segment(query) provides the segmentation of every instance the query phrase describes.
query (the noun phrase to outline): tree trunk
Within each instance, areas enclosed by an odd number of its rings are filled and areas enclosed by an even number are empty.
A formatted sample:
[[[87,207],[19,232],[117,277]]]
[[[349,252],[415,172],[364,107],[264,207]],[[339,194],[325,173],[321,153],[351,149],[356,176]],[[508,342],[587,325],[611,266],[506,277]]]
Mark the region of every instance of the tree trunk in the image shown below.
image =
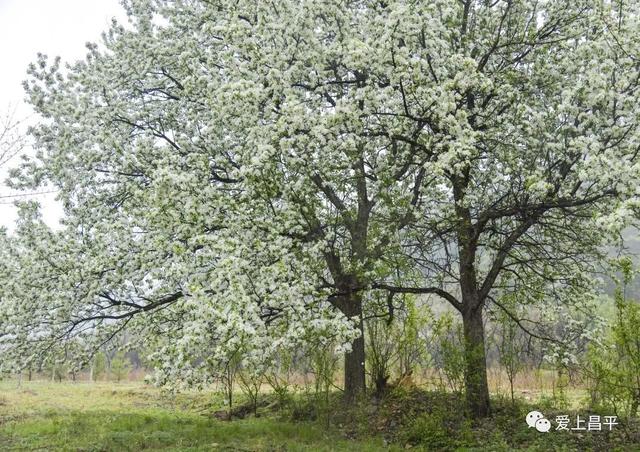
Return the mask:
[[[509,376],[510,392],[512,404],[513,405],[515,406],[514,384],[514,381],[515,375],[511,372],[509,372],[508,378]]]
[[[489,416],[490,407],[486,363],[484,330],[482,312],[482,306],[475,309],[470,309],[463,314],[463,323],[465,347],[465,381],[466,397],[469,413],[474,419]]]
[[[352,342],[352,351],[345,354],[344,375],[344,394],[346,401],[352,402],[365,393],[365,343],[362,316],[362,298],[360,294],[353,293],[345,300],[343,312],[350,318],[356,321],[361,335]]]

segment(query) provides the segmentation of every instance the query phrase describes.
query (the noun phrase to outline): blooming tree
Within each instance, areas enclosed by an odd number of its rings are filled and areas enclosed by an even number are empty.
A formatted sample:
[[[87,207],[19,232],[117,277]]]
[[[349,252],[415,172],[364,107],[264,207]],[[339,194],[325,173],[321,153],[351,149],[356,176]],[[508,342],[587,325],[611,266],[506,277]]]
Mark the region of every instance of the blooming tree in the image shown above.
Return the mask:
[[[534,335],[533,324],[500,300],[507,297],[519,306],[538,306],[540,320],[562,313],[566,325],[572,325],[571,313],[587,310],[596,288],[593,280],[597,262],[603,262],[602,245],[618,235],[637,213],[640,139],[638,101],[639,97],[638,34],[638,2],[478,2],[470,1],[459,4],[454,36],[446,53],[430,63],[428,85],[442,89],[440,103],[447,110],[438,117],[430,111],[408,110],[407,115],[426,119],[431,126],[436,160],[430,168],[440,192],[424,204],[420,222],[412,227],[406,243],[427,284],[442,284],[446,298],[461,314],[464,328],[466,371],[466,394],[471,412],[480,417],[489,413],[484,337],[483,312],[487,306],[504,311],[511,320]]]
[[[585,275],[607,235],[619,229],[636,205],[638,130],[637,3],[618,5],[591,0],[570,3],[543,1],[284,1],[269,3],[245,1],[125,1],[130,24],[112,24],[101,46],[90,44],[86,60],[64,68],[43,56],[32,66],[26,87],[31,103],[43,119],[32,131],[40,153],[14,174],[16,187],[50,182],[58,188],[68,216],[60,235],[30,227],[21,236],[40,230],[54,245],[28,250],[13,297],[29,311],[32,306],[48,330],[27,337],[39,341],[55,330],[63,336],[99,327],[107,337],[117,328],[136,326],[158,347],[162,380],[193,382],[206,379],[208,367],[242,349],[248,359],[260,360],[303,341],[336,338],[346,346],[345,390],[353,398],[365,389],[363,320],[386,295],[385,309],[392,311],[395,293],[425,293],[442,297],[460,311],[464,323],[467,396],[472,413],[482,417],[489,412],[482,310],[505,292],[518,291],[526,302],[584,292]],[[53,264],[31,273],[28,267],[48,257]]]
[[[57,59],[50,65],[43,55],[31,69],[32,79],[25,85],[32,103],[45,120],[32,131],[40,149],[38,159],[25,165],[15,184],[32,185],[48,180],[58,187],[67,211],[67,240],[81,244],[71,262],[93,271],[92,291],[73,297],[72,324],[108,320],[123,320],[152,311],[156,321],[163,316],[166,305],[182,309],[181,319],[193,318],[192,332],[180,325],[183,349],[178,355],[188,360],[196,342],[212,334],[210,341],[229,344],[228,334],[239,334],[245,327],[257,337],[263,332],[250,322],[252,315],[271,317],[284,315],[276,299],[300,315],[314,316],[315,322],[299,319],[297,330],[340,331],[343,338],[354,325],[358,333],[345,360],[345,387],[348,398],[364,390],[363,303],[371,283],[398,269],[388,262],[399,253],[399,232],[414,220],[415,209],[429,185],[423,183],[430,154],[417,150],[425,125],[401,117],[407,102],[399,75],[415,72],[398,37],[420,30],[417,22],[404,22],[404,16],[433,17],[433,28],[421,37],[437,48],[445,31],[437,19],[438,6],[411,7],[400,2],[392,8],[367,3],[280,3],[277,8],[252,2],[132,2],[128,5],[131,27],[114,24],[104,38],[104,49],[91,45],[87,59],[61,72]],[[318,311],[333,308],[332,325],[317,324]],[[420,102],[437,103],[437,91],[422,94]],[[217,334],[221,323],[229,329],[227,336]],[[222,306],[223,315],[216,315],[210,304]],[[237,314],[236,320],[227,319],[228,310]],[[84,263],[88,256],[95,256],[95,263]]]

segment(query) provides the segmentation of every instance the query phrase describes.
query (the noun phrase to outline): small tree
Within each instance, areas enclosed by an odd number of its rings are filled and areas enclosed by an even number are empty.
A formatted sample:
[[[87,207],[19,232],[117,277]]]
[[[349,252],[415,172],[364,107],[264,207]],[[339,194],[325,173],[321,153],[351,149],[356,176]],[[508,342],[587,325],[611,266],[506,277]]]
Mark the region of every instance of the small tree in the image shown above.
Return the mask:
[[[497,317],[498,326],[497,343],[497,347],[499,354],[499,362],[506,372],[509,383],[510,395],[512,403],[515,404],[514,384],[516,376],[522,369],[524,365],[524,357],[526,346],[523,340],[523,336],[522,332],[516,323],[510,318],[504,314]]]
[[[118,351],[114,356],[111,361],[110,366],[110,371],[113,377],[118,382],[124,379],[128,378],[129,373],[131,369],[131,364],[125,353],[122,351]]]
[[[616,315],[608,336],[602,343],[593,342],[588,354],[587,374],[589,378],[592,403],[601,403],[612,406],[616,413],[622,412],[632,417],[637,415],[640,404],[640,333],[640,304],[634,301],[626,299],[625,290],[632,278],[631,260],[623,259],[616,264],[618,269],[622,274],[622,278],[615,292]]]
[[[292,352],[289,351],[281,354],[275,358],[272,364],[265,373],[264,377],[266,381],[271,387],[278,398],[278,402],[282,405],[290,401],[291,391],[291,380],[295,369],[293,363],[293,359]]]
[[[257,416],[258,400],[263,383],[265,380],[265,372],[259,368],[252,368],[242,367],[238,373],[238,385],[245,396],[249,399],[253,412],[254,416]]]
[[[107,366],[106,358],[103,352],[97,352],[94,356],[91,362],[90,371],[90,381],[97,381],[105,374]]]
[[[398,358],[397,349],[398,349],[395,335],[393,325],[384,320],[374,318],[366,322],[367,348],[367,356],[368,371],[375,387],[376,394],[380,395],[385,392],[390,378],[392,368]]]
[[[240,349],[236,349],[223,358],[219,360],[216,365],[217,369],[213,371],[218,374],[218,380],[222,385],[222,389],[227,407],[227,419],[231,421],[233,413],[234,393],[235,384],[238,372],[239,372],[242,359],[241,351]]]
[[[313,366],[315,377],[316,399],[325,415],[325,421],[328,426],[331,417],[330,406],[330,396],[331,390],[336,387],[334,381],[339,365],[339,357],[335,352],[335,343],[328,342],[316,348],[312,355]],[[345,392],[347,388],[348,381],[345,381]]]
[[[432,319],[432,313],[429,306],[423,306],[417,307],[416,302],[412,295],[407,295],[405,298],[404,312],[400,314],[400,330],[398,334],[397,340],[399,376],[399,381],[411,378],[417,365],[422,362],[426,352],[426,342],[421,333],[427,326],[435,328],[435,322],[430,322]]]
[[[67,365],[64,360],[56,359],[50,363],[49,369],[51,376],[51,381],[54,382],[56,381],[61,383],[68,373]]]
[[[446,388],[457,393],[461,393],[464,387],[465,360],[462,325],[454,320],[450,314],[445,314],[440,320],[438,327],[438,332],[437,339],[439,347],[436,365],[440,371],[441,387]]]

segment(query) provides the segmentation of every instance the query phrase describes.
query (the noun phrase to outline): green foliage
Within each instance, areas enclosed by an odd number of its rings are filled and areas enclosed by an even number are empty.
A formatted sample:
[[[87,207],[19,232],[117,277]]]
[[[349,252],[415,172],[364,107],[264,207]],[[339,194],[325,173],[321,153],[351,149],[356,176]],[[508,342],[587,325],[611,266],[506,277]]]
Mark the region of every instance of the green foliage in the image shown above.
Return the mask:
[[[433,328],[433,316],[429,306],[423,305],[418,308],[414,297],[409,295],[405,297],[405,310],[400,319],[400,331],[396,338],[398,353],[398,367],[400,379],[411,376],[418,364],[424,361],[426,350],[426,338],[420,335],[423,330]]]
[[[616,298],[617,317],[607,337],[601,345],[593,344],[588,353],[587,373],[592,404],[596,406],[601,405],[613,408],[616,413],[622,413],[632,416],[637,416],[640,403],[640,334],[640,306],[637,302],[624,300],[621,291],[617,291]]]
[[[129,360],[126,355],[123,351],[118,351],[111,360],[110,365],[110,372],[113,378],[116,382],[120,382],[127,379],[132,366]]]
[[[268,368],[264,375],[265,380],[272,389],[277,398],[278,404],[281,406],[287,406],[291,401],[293,392],[295,388],[292,383],[292,379],[294,371],[292,352],[282,353],[282,354],[276,358],[274,363]]]
[[[569,405],[568,393],[570,382],[570,378],[568,372],[564,367],[558,368],[556,379],[554,380],[552,393],[555,406],[563,408]]]
[[[31,128],[35,151],[11,176],[15,188],[60,187],[58,195],[68,215],[59,231],[48,230],[33,204],[22,211],[4,279],[0,307],[2,345],[17,363],[23,356],[48,353],[90,329],[83,339],[99,345],[126,325],[156,344],[158,382],[195,385],[222,379],[231,408],[238,352],[263,364],[285,348],[299,348],[302,337],[320,335],[345,345],[358,333],[345,317],[357,316],[371,291],[430,293],[480,314],[484,304],[511,279],[526,281],[522,304],[547,296],[566,305],[576,305],[576,292],[557,290],[559,280],[584,293],[604,239],[623,228],[634,209],[640,173],[638,146],[638,63],[627,55],[638,55],[638,3],[586,2],[304,2],[279,0],[277,8],[265,1],[170,2],[128,1],[129,27],[113,22],[101,45],[91,44],[85,62],[67,66],[40,55],[30,69],[24,89],[40,121]],[[402,376],[410,374],[421,349],[415,313],[409,308],[403,331],[372,324],[372,378],[383,387],[397,358]],[[466,356],[467,380],[484,379],[470,395],[488,401],[482,330],[467,341],[464,355],[458,326],[447,331],[441,342],[441,369],[450,389],[461,392]],[[316,394],[328,394],[335,362],[314,355]],[[222,365],[201,366],[202,360],[235,354]],[[248,335],[241,351],[234,350],[239,333]],[[413,287],[393,287],[385,283],[411,281]],[[544,295],[532,295],[536,286],[546,290]],[[125,372],[114,362],[117,379]],[[366,359],[353,353],[357,365]]]
[[[438,407],[439,409],[433,412],[421,415],[412,422],[409,425],[403,436],[403,440],[410,444],[418,444],[425,447],[429,450],[441,450],[453,447],[465,447],[471,440],[471,423],[468,421],[459,422],[454,413],[442,407]]]
[[[391,376],[392,367],[398,359],[398,345],[395,340],[393,324],[390,324],[385,320],[375,318],[366,322],[366,335],[367,339],[366,368],[371,378],[374,387],[377,394],[381,394],[385,391]]]
[[[510,386],[510,395],[513,403],[515,399],[514,392],[514,381],[517,374],[523,367],[522,355],[523,351],[520,344],[516,342],[518,330],[516,325],[509,319],[506,319],[501,325],[501,333],[498,348],[500,353],[499,358],[500,363],[506,371]]]
[[[319,414],[323,414],[327,425],[330,421],[331,407],[331,392],[334,387],[334,381],[335,375],[338,369],[339,358],[333,351],[335,345],[330,342],[325,344],[321,344],[309,351],[310,361],[315,378],[314,381],[314,394],[315,404]]]
[[[442,389],[450,390],[457,393],[461,393],[464,387],[465,365],[465,353],[463,345],[463,338],[462,325],[458,322],[454,322],[453,318],[449,313],[441,317],[437,326],[438,338],[440,349],[440,358],[438,361],[438,366],[440,373]]]
[[[398,378],[398,382],[412,379],[413,373],[420,364],[424,364],[428,342],[429,333],[433,330],[432,314],[430,308],[425,305],[417,306],[415,296],[409,294],[402,297],[402,305],[392,318],[381,318],[373,317],[366,322],[366,367],[370,380],[370,386],[374,387],[377,394],[384,393],[390,380],[395,373]]]
[[[106,356],[103,352],[99,352],[95,354],[95,355],[92,361],[91,367],[90,372],[91,370],[91,376],[93,381],[100,381],[101,377],[105,375],[107,368]]]
[[[593,341],[588,351],[585,372],[588,378],[591,405],[610,407],[617,413],[633,416],[637,415],[640,404],[640,304],[636,301],[627,299],[625,293],[634,276],[634,271],[631,259],[626,256],[613,262],[613,270],[620,276],[614,278],[617,284],[614,296],[615,314],[609,331],[606,337],[600,341]]]

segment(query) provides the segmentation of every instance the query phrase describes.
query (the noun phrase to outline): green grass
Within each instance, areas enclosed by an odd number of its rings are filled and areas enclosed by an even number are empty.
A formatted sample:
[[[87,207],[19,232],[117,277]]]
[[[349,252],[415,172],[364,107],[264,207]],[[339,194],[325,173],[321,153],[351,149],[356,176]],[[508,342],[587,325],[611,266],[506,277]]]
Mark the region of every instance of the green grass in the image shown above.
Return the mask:
[[[184,394],[178,397],[163,396],[157,389],[138,384],[106,384],[30,382],[17,389],[15,382],[0,382],[0,450],[120,451],[157,450],[203,451],[214,450],[257,451],[346,451],[359,450],[366,451],[389,450],[381,438],[354,441],[345,439],[340,432],[316,423],[282,421],[274,416],[254,417],[229,422],[214,419],[208,410],[203,410],[209,401],[206,394]]]
[[[640,424],[634,419],[612,432],[579,433],[559,432],[540,433],[527,427],[524,419],[527,412],[537,408],[551,419],[560,413],[586,415],[590,410],[579,406],[583,393],[569,394],[561,407],[555,399],[548,398],[527,402],[519,400],[515,405],[503,397],[494,398],[492,416],[477,423],[464,416],[464,400],[460,395],[412,388],[397,388],[380,401],[368,400],[361,405],[344,407],[338,394],[332,394],[328,406],[313,402],[313,395],[296,395],[285,408],[276,409],[274,394],[264,394],[260,415],[226,421],[216,418],[215,412],[224,408],[219,394],[187,392],[176,395],[163,394],[159,389],[139,383],[77,383],[27,382],[18,387],[15,381],[0,382],[0,451],[128,451],[151,450],[208,451],[382,451],[405,450],[507,451],[518,450],[541,451],[640,451]]]

